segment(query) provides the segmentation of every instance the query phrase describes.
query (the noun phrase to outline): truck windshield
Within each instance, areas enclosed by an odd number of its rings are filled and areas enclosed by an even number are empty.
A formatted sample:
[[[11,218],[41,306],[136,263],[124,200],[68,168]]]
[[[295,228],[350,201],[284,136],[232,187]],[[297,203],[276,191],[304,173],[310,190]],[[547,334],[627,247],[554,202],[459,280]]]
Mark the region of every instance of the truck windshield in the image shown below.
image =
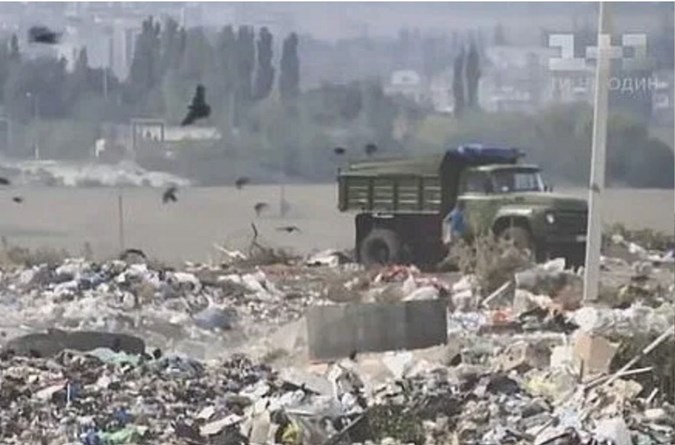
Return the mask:
[[[523,192],[539,192],[544,191],[544,185],[539,172],[535,170],[500,170],[492,173],[492,178],[494,186],[494,191],[498,193]]]

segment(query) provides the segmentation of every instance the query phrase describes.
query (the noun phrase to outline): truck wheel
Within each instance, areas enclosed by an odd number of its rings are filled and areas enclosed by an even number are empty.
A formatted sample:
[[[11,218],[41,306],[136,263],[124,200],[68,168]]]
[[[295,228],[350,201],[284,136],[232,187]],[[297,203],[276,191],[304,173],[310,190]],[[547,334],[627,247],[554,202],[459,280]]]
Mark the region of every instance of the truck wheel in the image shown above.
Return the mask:
[[[395,263],[400,261],[401,244],[399,238],[395,232],[387,229],[374,229],[362,240],[360,248],[360,257],[361,263],[367,266],[380,264],[381,265]]]
[[[504,229],[499,235],[500,240],[513,245],[515,247],[520,250],[528,250],[533,259],[536,252],[535,253],[534,243],[528,230],[518,226],[512,226]]]

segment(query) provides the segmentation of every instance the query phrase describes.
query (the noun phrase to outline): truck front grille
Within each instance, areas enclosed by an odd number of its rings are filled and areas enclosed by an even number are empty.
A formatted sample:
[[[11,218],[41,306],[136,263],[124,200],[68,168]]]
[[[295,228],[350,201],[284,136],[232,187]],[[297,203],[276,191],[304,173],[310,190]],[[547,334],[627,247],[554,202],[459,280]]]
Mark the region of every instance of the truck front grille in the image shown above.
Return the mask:
[[[556,214],[556,219],[558,228],[561,234],[582,234],[586,233],[587,227],[587,211],[558,211]]]

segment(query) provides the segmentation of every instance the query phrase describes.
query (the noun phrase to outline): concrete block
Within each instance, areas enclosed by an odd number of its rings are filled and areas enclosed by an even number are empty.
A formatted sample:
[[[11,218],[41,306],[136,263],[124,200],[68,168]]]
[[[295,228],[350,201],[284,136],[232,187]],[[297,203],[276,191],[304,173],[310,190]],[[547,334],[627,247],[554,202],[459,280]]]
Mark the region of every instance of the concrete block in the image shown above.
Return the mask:
[[[447,343],[447,317],[445,303],[439,299],[393,303],[347,304],[338,305],[316,306],[309,309],[306,316],[310,360],[330,360],[349,356],[353,352],[382,352],[386,351],[419,349]]]

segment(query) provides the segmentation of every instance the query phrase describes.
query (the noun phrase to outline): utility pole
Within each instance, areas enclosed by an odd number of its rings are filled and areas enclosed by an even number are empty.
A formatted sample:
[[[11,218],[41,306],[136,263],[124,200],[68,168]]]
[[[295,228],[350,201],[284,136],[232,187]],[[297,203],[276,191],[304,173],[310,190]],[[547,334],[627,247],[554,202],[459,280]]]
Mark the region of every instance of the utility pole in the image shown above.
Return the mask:
[[[38,97],[36,93],[28,92],[26,94],[27,97],[32,99],[33,111],[33,118],[35,122],[36,128],[36,133],[34,145],[34,156],[35,160],[40,160],[40,151],[39,147],[40,137],[39,109],[38,101]]]
[[[103,68],[102,72],[103,76],[103,95],[105,100],[107,101],[108,97],[108,80],[107,69]]]
[[[280,184],[280,193],[279,208],[281,218],[285,217],[286,211],[285,189],[286,175],[285,162],[285,158],[282,156],[280,163],[280,170],[281,176],[280,174],[281,179]]]
[[[125,248],[124,227],[123,202],[123,198],[122,189],[121,186],[118,190],[118,230],[119,240],[120,252],[124,252]]]
[[[609,65],[609,55],[610,39],[607,9],[610,5],[603,2],[599,2],[597,50],[593,130],[588,215],[584,276],[584,289],[583,302],[591,303],[597,300],[599,287],[600,257],[602,238],[602,196],[605,186],[606,148],[608,101]]]

